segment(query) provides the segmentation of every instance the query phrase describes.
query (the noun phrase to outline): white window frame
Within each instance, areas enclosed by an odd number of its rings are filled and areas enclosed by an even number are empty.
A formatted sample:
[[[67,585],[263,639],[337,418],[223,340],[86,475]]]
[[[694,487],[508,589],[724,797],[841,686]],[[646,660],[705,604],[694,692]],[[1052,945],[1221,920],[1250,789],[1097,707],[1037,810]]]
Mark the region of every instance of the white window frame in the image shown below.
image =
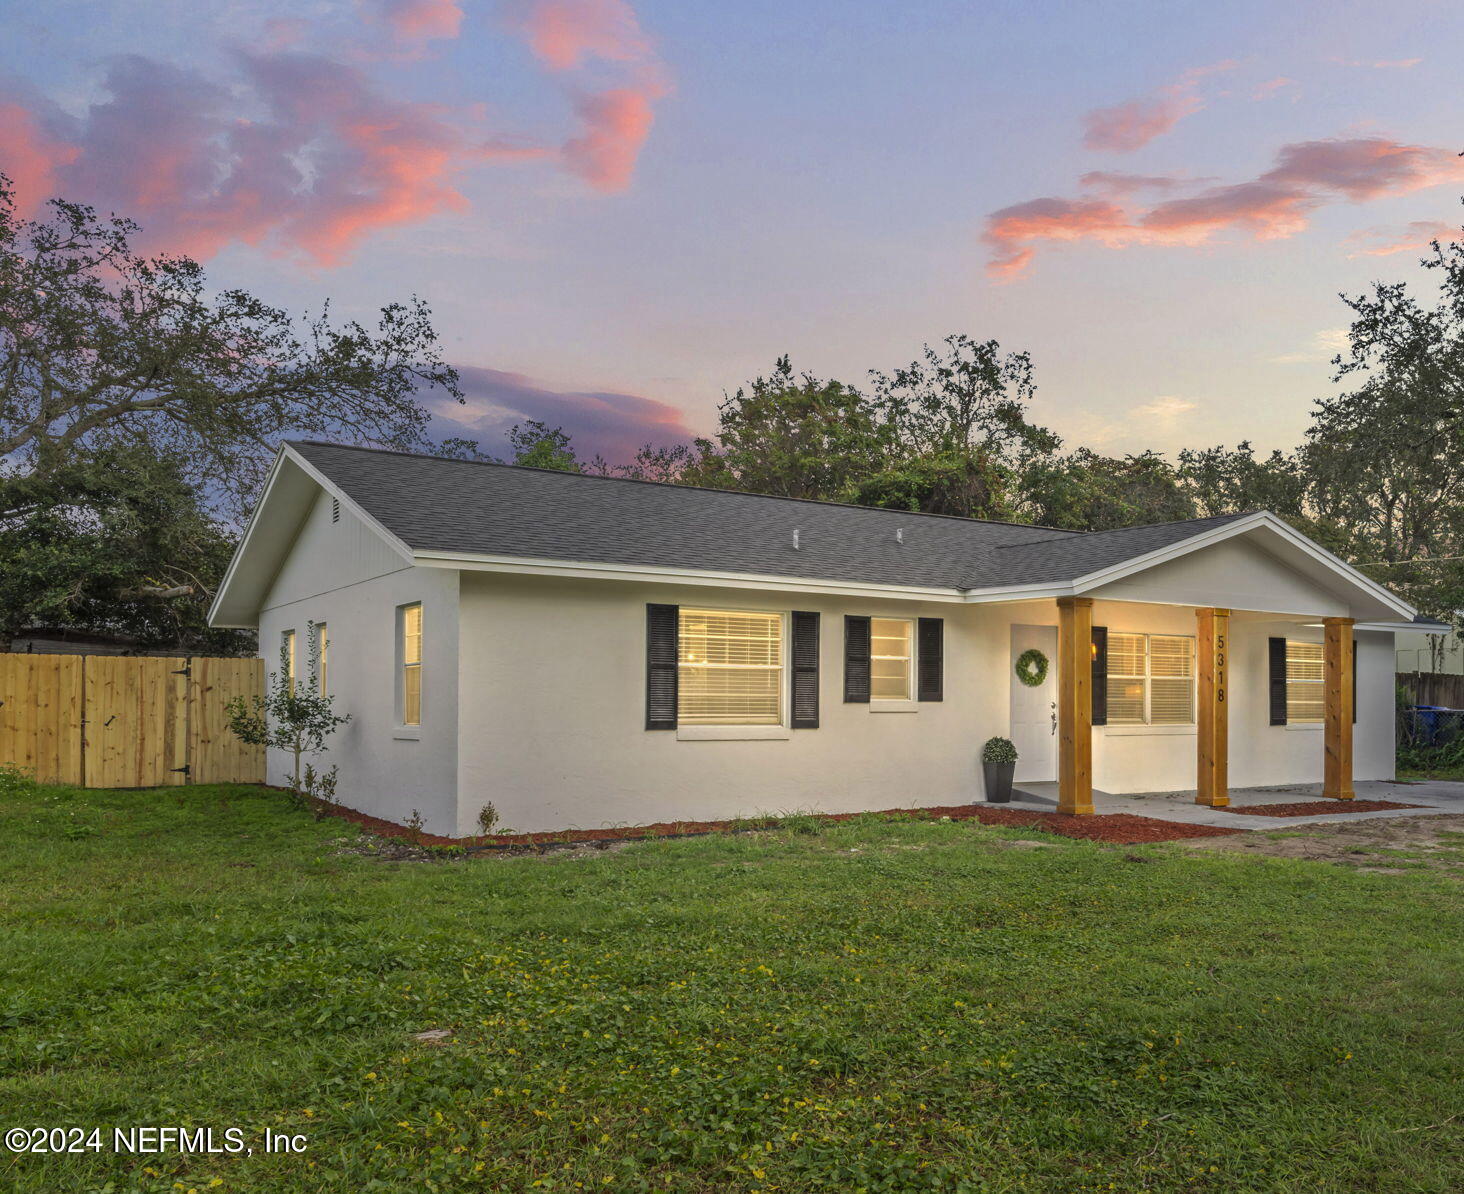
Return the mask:
[[[1112,653],[1109,654],[1109,669],[1106,673],[1105,683],[1114,679],[1143,681],[1144,691],[1143,721],[1113,721],[1111,705],[1106,725],[1120,731],[1142,729],[1160,731],[1180,731],[1197,725],[1198,703],[1198,661],[1196,636],[1163,632],[1146,632],[1109,629],[1110,643],[1113,636],[1124,635],[1143,639],[1144,672],[1141,676],[1113,672],[1111,668]],[[1184,722],[1154,722],[1152,710],[1153,681],[1151,641],[1155,637],[1186,640],[1190,645],[1191,718]],[[1181,677],[1162,677],[1158,679],[1177,679]]]
[[[1313,641],[1286,639],[1286,648],[1285,687],[1286,691],[1286,717],[1287,725],[1306,726],[1319,726],[1325,723],[1326,708],[1325,699],[1326,669],[1324,644]],[[1304,679],[1292,680],[1290,652],[1293,645],[1316,649],[1321,655],[1321,677],[1315,681]],[[1292,716],[1291,686],[1293,683],[1302,684],[1315,684],[1320,698],[1321,714],[1315,718]]]
[[[395,702],[397,736],[407,738],[419,737],[425,714],[426,694],[422,678],[423,658],[425,654],[425,613],[421,600],[400,604],[396,609],[396,686]],[[407,612],[412,609],[418,610],[418,660],[409,664],[406,658],[406,626]],[[418,717],[416,722],[407,722],[406,717],[406,674],[409,667],[415,668],[417,673]]]
[[[789,611],[698,604],[689,606],[678,606],[678,653],[677,669],[678,691],[678,711],[677,738],[683,740],[780,739],[791,737],[789,675],[791,617]],[[779,618],[778,695],[779,719],[776,723],[705,724],[681,725],[679,703],[682,663],[680,659],[680,623],[682,614],[689,611],[717,614],[744,614]]]
[[[328,622],[316,622],[313,627],[315,664],[318,693],[322,696],[329,695],[328,680],[328,659],[329,637]]]
[[[914,703],[916,692],[916,676],[915,672],[918,649],[916,639],[917,627],[915,618],[870,615],[871,630],[870,675],[871,690],[870,701],[871,706],[897,707],[903,710]],[[902,697],[877,697],[872,694],[874,665],[875,658],[895,659],[897,656],[877,656],[873,650],[874,626],[875,622],[901,622],[908,626],[905,688],[907,694]]]

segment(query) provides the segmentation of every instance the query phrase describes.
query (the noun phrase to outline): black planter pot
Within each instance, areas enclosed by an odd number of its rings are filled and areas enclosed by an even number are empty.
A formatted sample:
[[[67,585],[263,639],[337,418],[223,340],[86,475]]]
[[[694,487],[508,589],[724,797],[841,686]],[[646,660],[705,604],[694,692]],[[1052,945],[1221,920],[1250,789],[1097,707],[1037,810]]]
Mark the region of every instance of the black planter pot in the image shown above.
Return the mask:
[[[983,768],[987,801],[993,803],[1006,803],[1010,801],[1015,767],[1015,762],[1000,763],[984,762]]]

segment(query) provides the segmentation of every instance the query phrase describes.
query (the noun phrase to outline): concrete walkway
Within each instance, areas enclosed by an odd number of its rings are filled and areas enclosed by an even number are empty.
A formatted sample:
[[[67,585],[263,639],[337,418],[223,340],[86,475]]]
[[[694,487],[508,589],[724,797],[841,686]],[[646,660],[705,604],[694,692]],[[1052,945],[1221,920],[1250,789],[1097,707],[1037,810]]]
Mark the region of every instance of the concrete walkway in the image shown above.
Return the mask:
[[[1093,791],[1094,811],[1098,814],[1126,813],[1164,820],[1239,829],[1276,829],[1282,826],[1318,824],[1451,813],[1464,815],[1464,783],[1437,781],[1358,781],[1355,785],[1358,800],[1383,800],[1421,806],[1417,808],[1366,812],[1347,812],[1347,802],[1320,797],[1320,784],[1230,790],[1231,807],[1315,801],[1319,815],[1284,817],[1253,816],[1195,804],[1195,791],[1120,795]],[[1057,783],[1020,783],[1013,788],[1012,801],[1004,807],[1054,812],[1057,801]]]

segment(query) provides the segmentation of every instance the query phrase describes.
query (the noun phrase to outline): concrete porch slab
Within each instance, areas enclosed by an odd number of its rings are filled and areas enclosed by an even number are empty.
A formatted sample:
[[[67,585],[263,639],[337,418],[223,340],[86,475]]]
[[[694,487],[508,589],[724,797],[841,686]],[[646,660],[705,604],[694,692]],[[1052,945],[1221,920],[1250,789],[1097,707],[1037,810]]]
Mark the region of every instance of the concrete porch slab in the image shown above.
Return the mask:
[[[1282,817],[1253,816],[1195,804],[1195,790],[1119,795],[1093,790],[1094,814],[1124,813],[1177,822],[1243,829],[1275,829],[1287,825],[1303,825],[1438,814],[1464,814],[1464,783],[1437,781],[1358,781],[1355,785],[1358,800],[1384,800],[1421,806],[1417,808],[1366,812],[1347,812],[1347,802],[1320,797],[1321,783],[1231,790],[1231,809],[1243,810],[1244,806],[1313,801],[1319,806],[1317,816]],[[1014,786],[1012,802],[1002,807],[1054,812],[1057,800],[1057,785],[1053,782],[1039,783],[1025,782]]]

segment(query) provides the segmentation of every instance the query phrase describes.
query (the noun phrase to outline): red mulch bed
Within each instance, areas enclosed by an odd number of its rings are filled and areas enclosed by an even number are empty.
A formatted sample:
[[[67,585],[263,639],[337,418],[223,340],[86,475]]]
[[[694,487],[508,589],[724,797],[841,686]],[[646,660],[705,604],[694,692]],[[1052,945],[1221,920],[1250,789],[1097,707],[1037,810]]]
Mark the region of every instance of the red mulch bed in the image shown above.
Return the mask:
[[[1121,844],[1134,844],[1233,834],[1244,830],[1172,822],[1129,814],[1076,816],[997,807],[981,804],[913,809],[890,809],[871,814],[896,819],[928,819],[974,820],[986,825],[1034,828],[1065,837]],[[466,850],[523,849],[636,839],[695,836],[773,826],[777,819],[769,819],[765,827],[756,817],[737,822],[725,821],[660,823],[642,826],[499,835],[458,839],[416,832],[409,828],[335,804],[329,812],[378,836],[411,840],[417,845],[458,847]],[[840,814],[816,814],[819,820],[839,823],[866,814],[844,813]]]
[[[1348,813],[1420,808],[1427,807],[1382,800],[1339,800],[1329,799],[1247,806],[1228,806],[1226,811],[1237,814],[1276,817],[1292,817],[1326,815],[1336,813]]]

